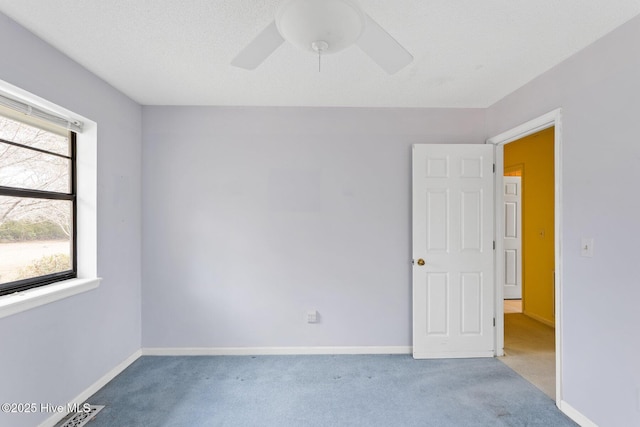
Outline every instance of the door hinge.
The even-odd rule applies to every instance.
[[[495,175],[496,169],[496,165],[494,162],[493,167],[493,172]]]
[[[493,321],[493,327],[497,326],[496,325],[496,319],[494,316]]]
[[[493,250],[497,249],[496,248],[496,242],[494,239],[493,244]]]

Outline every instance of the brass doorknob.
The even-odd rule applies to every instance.
[[[425,263],[424,259],[421,258],[417,260],[417,264],[420,266],[426,265],[425,264]]]

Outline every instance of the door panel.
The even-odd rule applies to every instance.
[[[448,220],[449,212],[448,214],[449,201],[448,192],[446,190],[431,190],[427,192],[427,207],[426,211],[427,233],[427,244],[429,252],[447,252],[449,245]]]
[[[477,273],[461,273],[461,279],[462,293],[461,297],[462,307],[461,313],[463,318],[461,332],[464,335],[479,335],[482,331],[482,285],[481,274]]]
[[[460,214],[462,218],[461,225],[462,225],[461,236],[461,251],[472,251],[477,252],[481,251],[482,235],[482,190],[479,191],[461,191],[461,205]]]
[[[494,309],[493,190],[494,186],[493,167],[493,145],[432,145],[413,145],[413,315],[414,319],[413,338],[414,358],[475,357],[492,357],[494,353],[493,317]],[[418,259],[425,260],[422,266]]]
[[[448,275],[444,273],[427,274],[427,297],[424,303],[427,308],[427,333],[434,336],[438,335],[442,336],[446,336],[449,331],[447,310],[449,297]]]

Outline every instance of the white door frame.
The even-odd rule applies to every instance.
[[[554,126],[554,195],[555,261],[555,341],[556,363],[556,406],[562,401],[562,305],[562,168],[562,136],[561,109],[556,109],[535,119],[529,121],[489,139],[485,142],[495,146],[496,177],[495,181],[496,187],[495,195],[496,205],[495,210],[496,254],[501,254],[504,249],[502,241],[499,237],[503,235],[503,225],[504,221],[502,188],[504,171],[504,145],[532,134]],[[496,356],[504,356],[504,320],[503,289],[500,285],[504,278],[504,257],[496,256],[495,285],[496,301],[496,326],[495,330]]]

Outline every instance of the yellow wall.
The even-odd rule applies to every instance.
[[[504,146],[504,161],[505,175],[522,174],[522,218],[523,236],[522,245],[523,267],[523,309],[525,314],[551,325],[555,324],[554,311],[554,287],[553,282],[554,260],[554,128],[549,128]]]

